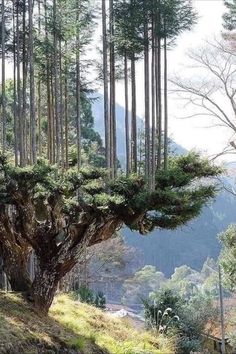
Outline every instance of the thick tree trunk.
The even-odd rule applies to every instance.
[[[1,290],[5,290],[6,286],[5,281],[5,274],[3,268],[3,261],[1,256],[0,258],[0,288]]]
[[[51,305],[56,292],[59,281],[62,277],[54,270],[48,268],[40,269],[40,267],[37,273],[36,273],[34,281],[32,287],[31,295],[34,306],[37,312],[43,315],[47,315],[48,312]]]
[[[31,283],[29,274],[27,268],[28,259],[27,255],[23,252],[19,252],[15,253],[12,248],[12,250],[3,252],[3,269],[6,275],[11,287],[12,291],[14,291],[28,294],[30,293]]]

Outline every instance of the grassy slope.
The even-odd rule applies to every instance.
[[[0,293],[0,353],[24,354],[48,353],[95,354],[167,354],[173,353],[169,344],[162,338],[157,338],[146,332],[139,332],[133,329],[131,325],[124,321],[112,318],[111,316],[93,307],[83,304],[77,304],[69,297],[64,295],[58,296],[51,310],[48,318],[42,318],[36,315],[32,309],[26,304],[20,296],[10,293]]]

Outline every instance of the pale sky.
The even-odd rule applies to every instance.
[[[187,115],[184,106],[184,102],[174,99],[173,95],[169,95],[169,128],[170,136],[179,144],[189,150],[196,149],[210,156],[217,154],[225,147],[226,143],[231,135],[223,128],[208,128],[211,122],[206,120],[206,118],[180,119],[177,117],[182,117]],[[199,19],[193,30],[185,33],[178,38],[176,46],[169,55],[169,75],[170,77],[177,73],[181,76],[181,73],[185,74],[185,68],[190,63],[187,54],[187,50],[203,46],[205,40],[213,38],[214,36],[219,37],[222,30],[222,16],[225,10],[223,0],[194,0],[194,5],[198,13]],[[137,102],[138,105],[137,110],[139,117],[144,117],[143,80],[143,66],[140,62],[138,66],[138,83],[137,93],[138,97]],[[118,84],[117,102],[124,106],[123,95],[123,88],[122,84]],[[236,159],[235,155],[222,158],[227,161]]]

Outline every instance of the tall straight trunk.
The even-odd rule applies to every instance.
[[[21,85],[20,64],[20,30],[19,7],[19,3],[17,3],[16,10],[16,58],[17,78],[17,118],[19,126],[19,142],[20,162],[20,166],[24,166],[25,161],[24,159],[23,144],[24,146],[23,134],[22,113],[22,102]]]
[[[162,90],[161,69],[161,42],[160,38],[157,38],[156,55],[156,96],[157,102],[156,106],[157,124],[157,132],[158,142],[157,161],[157,167],[159,168],[161,167],[162,159]]]
[[[42,133],[41,116],[41,82],[39,78],[38,77],[37,90],[37,111],[38,129],[38,151],[40,158],[42,154]]]
[[[124,76],[125,96],[125,125],[126,145],[126,174],[128,175],[130,172],[130,142],[129,123],[129,101],[128,82],[128,60],[127,55],[125,52],[124,63]]]
[[[108,52],[107,43],[107,31],[106,10],[106,0],[102,0],[102,23],[103,45],[103,82],[104,104],[104,115],[105,137],[105,141],[106,161],[106,165],[109,170],[111,166],[111,155],[110,138],[111,140],[110,133],[110,120],[109,111],[108,98],[109,100],[108,93],[108,57],[107,50]]]
[[[52,124],[52,120],[51,101],[51,94],[50,81],[50,77],[47,77],[47,117],[48,121],[47,132],[47,151],[49,162],[52,163],[53,161],[53,152],[52,135],[52,129],[53,129]]]
[[[22,136],[23,144],[22,146],[23,150],[22,154],[23,153],[24,164],[25,166],[28,162],[28,134],[27,113],[27,92],[26,94],[27,86],[28,64],[28,57],[26,47],[26,39],[27,41],[26,35],[27,31],[26,30],[26,0],[23,0],[23,20],[22,29],[23,33],[22,50],[22,114],[21,118],[22,122],[22,132],[23,138]],[[31,150],[30,152],[30,160],[32,160]]]
[[[113,0],[109,0],[110,24],[110,119],[111,125],[110,123],[111,151],[111,176],[113,179],[116,175],[117,169],[116,144],[116,119],[115,96],[115,59],[114,36],[114,17]]]
[[[133,53],[131,60],[131,90],[132,102],[131,129],[131,166],[132,172],[137,172],[137,132],[136,111],[136,69],[135,60],[135,56]]]
[[[60,132],[61,150],[61,164],[64,169],[65,162],[64,149],[64,116],[63,97],[63,82],[62,63],[62,45],[61,40],[60,38],[59,45],[59,72],[60,72],[59,76],[60,86],[59,84],[60,90]]]
[[[167,52],[167,39],[165,36],[164,41],[164,169],[166,170],[168,166],[168,71]]]
[[[19,132],[17,117],[17,100],[16,81],[16,41],[15,22],[15,0],[13,0],[12,9],[13,7],[13,17],[12,15],[13,23],[13,101],[14,99],[13,106],[14,126],[14,148],[15,162],[15,166],[18,166],[18,130]]]
[[[48,46],[46,46],[46,76],[46,81],[47,101],[47,124],[48,122],[47,131],[47,152],[48,158],[50,163],[54,163],[54,159],[53,158],[54,154],[53,135],[53,128],[54,130],[53,123],[52,109],[51,100],[51,86],[50,82],[51,82],[50,60],[49,55]],[[48,22],[47,15],[48,17],[47,8],[47,4],[46,0],[44,0],[44,5],[45,25],[45,33],[46,43],[48,44],[49,39],[48,30]]]
[[[56,163],[59,165],[61,161],[59,160],[61,159],[60,152],[61,147],[60,136],[60,121],[59,114],[60,116],[59,103],[59,90],[58,69],[58,46],[57,25],[57,0],[53,0],[53,24],[54,28],[53,32],[53,42],[54,46],[53,51],[54,49],[53,65],[54,71],[53,69],[54,89],[54,109],[56,137],[55,141],[56,143]]]
[[[77,145],[77,164],[78,170],[81,166],[81,87],[80,66],[80,37],[79,28],[80,14],[79,1],[77,0],[76,5],[77,3],[76,22],[77,29],[76,32],[76,125],[77,137],[76,141]]]
[[[41,122],[41,84],[40,73],[38,70],[37,87],[37,111],[38,129],[38,148],[39,156],[43,155],[42,154],[42,140],[41,133],[42,135]],[[40,37],[41,35],[41,0],[38,0],[38,33]]]
[[[151,93],[152,111],[152,115],[151,146],[151,171],[152,189],[156,188],[155,187],[155,183],[156,163],[156,106],[155,108],[156,102],[156,92],[155,88],[156,84],[155,75],[155,35],[154,20],[152,23],[152,50],[151,71]]]
[[[53,69],[51,69],[50,72],[50,96],[51,100],[50,103],[51,115],[52,123],[51,121],[52,131],[51,130],[52,138],[52,159],[53,163],[56,163],[57,162],[56,158],[57,154],[57,148],[56,144],[57,140],[56,134],[57,134],[56,128],[57,130],[57,125],[55,113],[55,89],[53,73]],[[50,64],[50,67],[52,67],[52,61]]]
[[[68,131],[69,127],[68,116],[68,76],[68,67],[67,58],[65,55],[64,72],[65,72],[64,79],[64,101],[65,127],[65,161],[66,167],[68,170],[69,166],[69,154],[68,156],[69,150]],[[67,56],[67,42],[65,42],[65,52]]]
[[[1,30],[2,50],[2,149],[3,153],[5,153],[6,147],[6,102],[5,83],[5,0],[2,0],[2,8],[1,6],[2,14],[2,26]]]
[[[141,170],[142,166],[142,129],[141,127],[138,131],[138,152],[137,150],[138,157],[139,161],[138,159],[139,164],[138,168],[138,172],[139,176],[142,172]]]
[[[145,175],[147,179],[149,184],[150,184],[150,92],[149,65],[149,52],[148,25],[146,22],[144,25],[144,42],[145,40],[144,49],[144,72],[145,94]]]
[[[30,133],[31,141],[31,149],[32,163],[35,164],[36,162],[37,157],[36,148],[36,115],[35,94],[35,86],[34,77],[35,73],[34,66],[34,52],[33,48],[34,44],[33,35],[33,5],[32,0],[28,0],[29,20],[29,59],[30,81],[30,127],[31,135]]]

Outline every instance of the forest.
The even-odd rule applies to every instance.
[[[206,41],[200,49],[189,54],[192,67],[190,78],[186,80],[184,67],[174,77],[171,73],[173,54],[183,36],[191,36],[200,19],[194,0],[1,0],[0,7],[0,286],[0,353],[156,354],[187,353],[232,353],[236,346],[236,277],[236,245],[234,167],[236,120],[236,49],[236,0],[222,0],[221,37]],[[226,145],[212,157],[201,150],[201,140],[197,149],[186,149],[175,142],[173,136],[173,94],[183,103],[180,116],[191,121],[197,117],[203,117],[221,130],[221,135],[227,134]],[[179,244],[172,236],[193,225],[199,225],[188,241]],[[126,310],[124,318],[111,309],[122,305]],[[230,155],[229,165],[221,159]],[[198,68],[200,75],[197,79],[194,69]],[[156,242],[153,233],[160,239]]]

